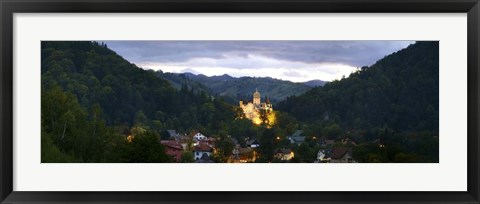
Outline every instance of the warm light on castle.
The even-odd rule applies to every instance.
[[[249,102],[245,104],[243,101],[240,101],[240,107],[243,111],[244,114],[246,118],[251,120],[254,124],[258,125],[265,124],[268,126],[266,127],[271,127],[275,122],[275,114],[273,111],[272,105],[267,96],[264,103],[261,102],[261,96],[257,89],[253,94],[253,102]]]

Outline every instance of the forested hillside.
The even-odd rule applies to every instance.
[[[150,137],[150,142],[157,141],[159,134],[167,128],[181,130],[187,132],[194,129],[209,133],[213,130],[219,130],[222,123],[234,120],[234,111],[232,107],[223,102],[220,98],[214,99],[203,92],[195,92],[184,87],[177,91],[168,82],[157,77],[154,72],[141,69],[125,60],[102,44],[84,41],[86,42],[42,42],[42,65],[41,69],[42,85],[42,141],[42,154],[53,155],[45,152],[60,153],[64,156],[41,157],[47,160],[98,162],[104,161],[159,162],[167,160],[159,158],[149,158],[149,155],[144,155],[139,158],[130,157],[127,149],[115,152],[123,155],[107,155],[123,144],[126,135],[139,133]],[[157,143],[137,148],[159,147],[152,151],[162,151]]]
[[[328,83],[323,87],[317,87],[297,97],[290,97],[277,106],[282,112],[287,112],[298,120],[309,125],[304,128],[309,134],[316,135],[336,140],[352,139],[359,145],[353,145],[354,157],[357,161],[364,162],[438,162],[439,150],[439,42],[417,42],[409,47],[387,56],[368,67],[363,67],[357,72],[352,74],[347,78]]]
[[[297,97],[290,97],[278,106],[281,110],[289,113],[299,120],[311,122],[318,120],[333,120],[346,129],[362,129],[387,126],[396,131],[438,131],[439,103],[439,63],[438,42],[418,42],[405,49],[392,54],[380,60],[370,67],[362,67],[360,71],[352,74],[347,78],[329,83],[322,87],[315,88]]]

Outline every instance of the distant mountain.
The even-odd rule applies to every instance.
[[[180,74],[174,73],[163,72],[160,70],[156,71],[156,75],[161,78],[168,81],[175,89],[180,90],[181,90],[182,86],[186,86],[189,89],[195,90],[196,92],[200,92],[211,93],[211,92],[208,87],[201,83],[191,79],[191,78],[197,76],[191,73],[184,73]]]
[[[232,80],[235,78],[228,75],[229,74],[225,74],[223,75],[217,76],[207,77],[210,78],[211,80],[218,81],[227,81]],[[193,75],[188,75],[191,76]]]
[[[311,87],[323,86],[327,83],[328,83],[327,81],[317,80],[309,80],[311,81],[303,82],[303,84],[304,84]]]
[[[294,96],[299,95],[311,89],[311,87],[302,83],[297,83],[266,77],[242,77],[238,78],[230,76],[226,74],[218,76],[213,76],[209,77],[202,74],[197,75],[190,73],[183,73],[179,74],[169,73],[159,73],[158,76],[166,79],[172,83],[175,87],[179,87],[183,84],[186,84],[189,88],[193,88],[195,90],[202,90],[214,95],[225,96],[230,98],[230,102],[235,103],[239,100],[251,100],[253,92],[258,89],[262,96],[262,101],[267,96],[270,100],[274,104],[290,96]]]

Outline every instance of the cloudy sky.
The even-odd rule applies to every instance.
[[[108,46],[126,59],[140,67],[147,69],[161,70],[165,72],[173,72],[177,73],[188,72],[210,76],[227,74],[236,77],[246,76],[269,77],[298,82],[302,82],[317,79],[327,81],[339,79],[343,76],[347,76],[361,66],[368,66],[385,56],[406,47],[415,41],[105,41]]]

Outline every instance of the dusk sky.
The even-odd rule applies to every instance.
[[[303,82],[316,79],[327,81],[339,79],[343,76],[347,76],[359,67],[371,65],[383,57],[406,47],[415,41],[104,41],[109,48],[136,65],[145,69],[151,69],[177,73],[188,72],[210,76],[227,74],[236,77],[246,76],[259,77],[269,77],[296,82]]]

